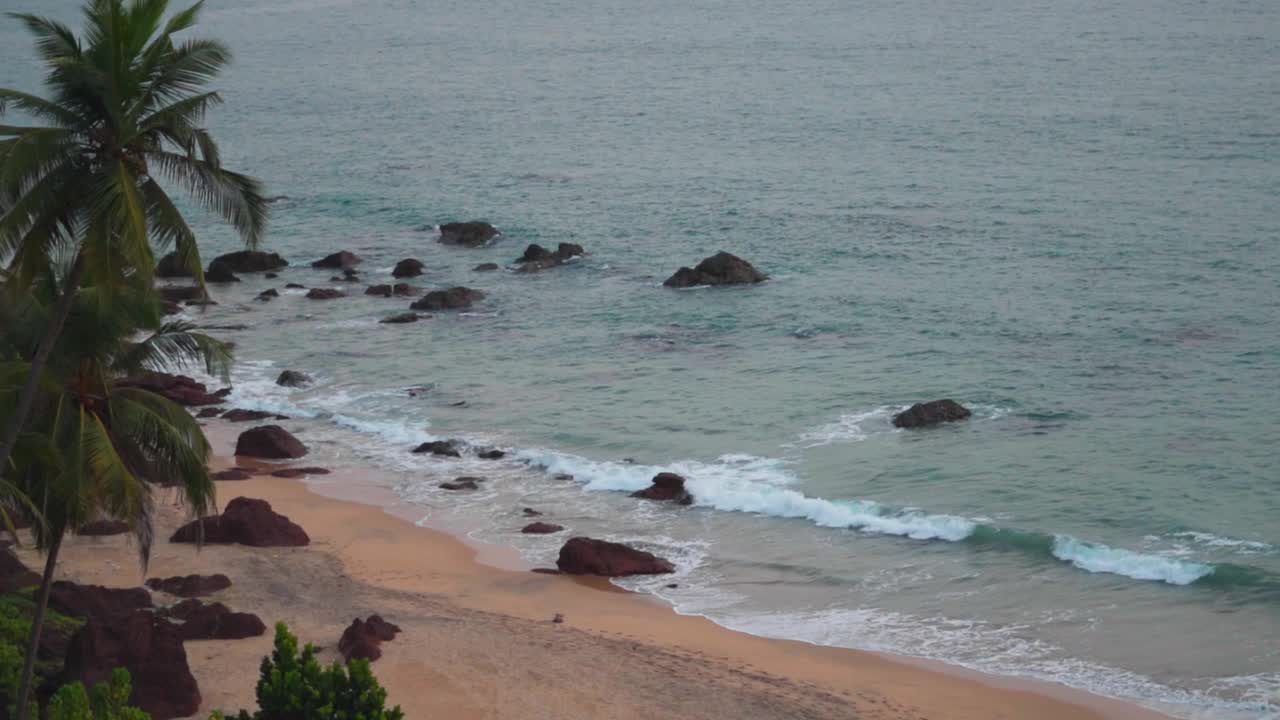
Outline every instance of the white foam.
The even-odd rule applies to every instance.
[[[1172,537],[1188,539],[1205,546],[1221,548],[1228,548],[1242,554],[1257,554],[1275,552],[1276,546],[1258,541],[1243,540],[1220,536],[1211,533],[1194,531],[1185,531],[1172,534]]]
[[[786,447],[813,448],[837,443],[860,442],[876,436],[902,432],[892,425],[893,416],[908,409],[910,405],[883,405],[875,408],[843,414],[837,420],[800,434],[795,442]],[[995,420],[1008,416],[1009,408],[988,404],[968,404],[974,420]]]
[[[1142,580],[1156,580],[1176,585],[1187,585],[1212,573],[1214,569],[1211,565],[1140,553],[1099,544],[1085,542],[1068,535],[1055,535],[1052,552],[1054,556],[1078,568],[1095,573],[1110,573]]]

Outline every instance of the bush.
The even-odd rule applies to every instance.
[[[259,708],[252,716],[242,709],[236,720],[314,720],[320,718],[327,720],[404,720],[400,707],[385,709],[386,693],[374,677],[366,660],[356,658],[345,666],[336,662],[326,669],[315,659],[313,647],[308,643],[299,654],[297,640],[283,623],[277,623],[274,648],[271,656],[263,660],[256,692]],[[218,713],[214,713],[215,720],[223,717]]]
[[[126,705],[131,689],[131,677],[125,668],[117,668],[113,671],[110,683],[99,683],[87,694],[82,684],[78,682],[63,686],[49,700],[47,720],[150,720],[150,716],[140,709]]]
[[[27,643],[31,629],[31,620],[35,605],[29,589],[15,593],[0,595],[0,718],[12,717]],[[82,621],[62,615],[50,608],[46,612],[42,635],[46,637],[55,633],[69,637],[82,625]],[[37,688],[51,685],[51,681],[61,674],[63,667],[63,658],[42,660],[38,659],[35,668],[35,683]],[[37,717],[37,713],[29,712],[28,717]]]

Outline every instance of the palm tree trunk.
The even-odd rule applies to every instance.
[[[72,308],[84,271],[83,259],[78,256],[63,287],[63,292],[57,303],[52,320],[47,327],[34,356],[31,361],[31,366],[13,414],[9,419],[0,442],[0,475],[4,474],[13,448],[29,415],[39,381],[53,347],[61,333]]]
[[[47,557],[41,585],[38,594],[36,607],[32,622],[32,627],[27,646],[15,710],[15,720],[26,720],[29,700],[32,688],[34,670],[44,618],[47,608],[57,558],[64,534],[63,532],[56,532],[47,551]]]

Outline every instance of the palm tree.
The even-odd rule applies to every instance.
[[[87,0],[84,10],[85,30],[81,38],[60,22],[30,14],[11,14],[33,34],[37,52],[47,71],[48,99],[12,89],[0,89],[0,115],[11,105],[40,125],[0,125],[0,262],[8,266],[12,284],[22,291],[56,264],[58,257],[72,258],[62,286],[72,289],[91,283],[99,293],[112,294],[121,282],[150,281],[155,263],[154,251],[173,251],[203,289],[200,255],[194,234],[159,179],[182,186],[196,203],[229,221],[249,248],[256,247],[263,235],[268,209],[258,180],[222,168],[218,146],[201,123],[207,110],[221,103],[218,93],[204,89],[230,60],[230,51],[218,41],[174,38],[195,24],[202,2],[167,18],[169,0]],[[66,321],[76,294],[63,292],[30,359],[29,375],[0,435],[0,475],[10,470],[10,453],[28,418],[41,372]]]
[[[16,506],[17,512],[33,516],[34,543],[47,554],[17,699],[17,720],[26,714],[36,654],[57,558],[64,536],[103,516],[129,523],[145,568],[153,540],[151,488],[157,484],[176,487],[189,510],[198,518],[211,512],[215,492],[206,465],[211,450],[201,428],[184,408],[148,390],[124,386],[122,379],[142,369],[162,370],[183,362],[199,361],[207,371],[225,376],[231,358],[227,347],[179,322],[163,322],[159,303],[148,281],[136,275],[114,284],[110,293],[93,284],[79,289],[58,286],[59,273],[49,272],[34,284],[27,298],[4,309],[7,322],[0,331],[0,411],[8,409],[14,401],[52,313],[67,305],[66,331],[59,337],[37,382],[38,415],[14,445],[12,482],[31,502],[31,507]],[[67,292],[75,297],[64,303]]]

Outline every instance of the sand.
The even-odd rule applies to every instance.
[[[304,641],[316,644],[324,661],[335,659],[337,639],[353,618],[377,613],[404,629],[372,667],[390,697],[412,719],[615,719],[862,718],[867,720],[1138,719],[1164,717],[1137,707],[1046,684],[1015,681],[867,652],[756,637],[722,628],[703,618],[680,616],[650,597],[620,591],[605,582],[529,573],[510,549],[477,546],[440,531],[415,526],[373,473],[344,471],[303,481],[269,477],[217,483],[220,504],[239,496],[263,498],[307,530],[313,542],[306,548],[195,547],[166,541],[185,517],[171,492],[162,493],[157,514],[157,541],[146,577],[223,572],[232,578],[232,587],[213,596],[236,610],[257,613],[268,625],[283,620]],[[248,640],[187,642],[187,653],[203,696],[202,719],[212,710],[252,707],[260,658],[271,650],[269,634]],[[136,586],[145,578],[126,537],[69,538],[58,569],[62,578],[111,586]],[[22,557],[33,566],[39,559],[25,549]],[[156,592],[160,605],[178,600]]]

